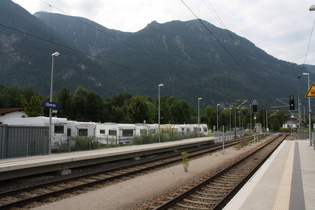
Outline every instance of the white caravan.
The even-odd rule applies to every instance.
[[[133,136],[135,136],[136,132],[136,125],[134,124],[118,124],[118,136],[119,142],[124,144],[125,143],[130,143],[132,140]]]
[[[144,134],[150,135],[151,134],[155,134],[157,133],[158,125],[159,124],[149,124],[141,123],[137,123],[136,125],[135,123],[136,128],[136,132],[135,134],[136,136],[140,136]]]
[[[112,123],[108,122],[106,123],[102,123],[96,124],[96,130],[95,135],[99,142],[103,144],[110,144],[114,141],[116,142],[118,138],[118,124],[116,123]]]
[[[69,121],[67,122],[68,130],[68,136],[74,137],[81,136],[89,137],[93,137],[95,136],[95,132],[96,126],[97,123],[91,122],[81,122],[73,121]]]

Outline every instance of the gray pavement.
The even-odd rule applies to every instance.
[[[296,140],[294,141],[284,141],[274,153],[241,190],[231,201],[225,208],[225,210],[235,210],[240,209],[245,210],[249,210],[253,209],[258,210],[274,209],[281,210],[292,210],[315,209],[315,162],[315,151],[309,144],[309,140]]]

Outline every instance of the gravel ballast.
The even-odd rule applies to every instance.
[[[43,210],[53,210],[57,209],[61,210],[63,209],[70,210],[74,209],[79,210],[93,209],[97,210],[104,209],[108,210],[129,209],[137,209],[141,204],[149,201],[161,195],[162,194],[175,189],[201,176],[206,173],[219,167],[241,155],[241,154],[250,150],[260,144],[260,142],[255,142],[240,149],[232,148],[227,149],[223,152],[221,151],[210,154],[202,158],[191,160],[189,164],[188,172],[185,172],[182,164],[177,165],[172,167],[144,175],[139,177],[102,188],[93,191],[45,205],[40,206],[34,209]]]

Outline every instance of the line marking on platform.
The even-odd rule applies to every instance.
[[[282,176],[280,182],[279,186],[274,202],[272,210],[289,210],[290,200],[291,186],[292,180],[293,164],[295,147],[295,143],[291,142],[290,148],[288,156]]]
[[[299,143],[297,142],[295,142],[295,147],[294,160],[292,176],[291,190],[290,199],[290,210],[302,209],[306,209],[305,205],[304,194],[303,183],[302,174],[301,163],[300,154]]]

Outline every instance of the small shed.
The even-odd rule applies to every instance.
[[[298,119],[295,117],[291,116],[291,118],[284,123],[282,127],[285,128],[297,128],[299,124]]]

